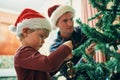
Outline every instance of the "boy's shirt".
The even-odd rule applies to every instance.
[[[57,51],[51,53],[51,55],[47,56],[45,56],[41,54],[36,50],[33,48],[28,46],[24,47],[20,47],[17,51],[14,57],[14,66],[17,73],[18,79],[19,80],[50,80],[50,77],[49,72],[52,72],[57,70],[61,65],[64,61],[64,60],[71,52],[70,48],[68,46],[64,45],[60,46],[57,50]],[[62,55],[59,53],[63,53]]]

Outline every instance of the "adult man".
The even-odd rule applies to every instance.
[[[74,23],[73,19],[75,15],[75,11],[71,6],[65,5],[55,5],[51,7],[48,9],[48,15],[50,18],[51,22],[55,28],[56,27],[60,29],[59,30],[57,33],[57,36],[55,40],[54,39],[54,43],[50,46],[50,52],[55,51],[58,47],[59,46],[64,42],[70,40],[72,40],[74,46],[73,49],[77,48],[78,46],[82,44],[88,39],[81,31],[80,27],[74,27]],[[70,80],[69,79],[67,72],[67,66],[65,65],[61,67],[60,72],[68,79],[66,80]],[[74,64],[78,63],[79,59],[80,61],[81,55],[80,57],[74,56],[71,60]]]

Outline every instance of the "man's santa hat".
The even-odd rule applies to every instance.
[[[75,15],[75,11],[71,6],[67,5],[55,5],[51,7],[48,9],[48,15],[50,18],[51,23],[52,22],[55,27],[56,25],[56,24],[58,20],[64,13],[68,12],[72,12],[73,14],[74,15]]]
[[[50,31],[51,30],[51,26],[48,20],[42,15],[38,12],[28,8],[27,8],[25,9],[24,9],[20,15],[18,17],[14,25],[11,25],[10,28],[11,31],[16,33],[17,36],[20,36],[22,32],[22,29],[26,27],[32,29],[46,29]]]

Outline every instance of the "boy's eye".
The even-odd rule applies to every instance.
[[[73,18],[71,18],[71,21],[73,21]]]
[[[42,39],[45,39],[46,37],[42,35],[38,36]]]
[[[38,37],[43,38],[43,36],[41,35]]]
[[[66,23],[67,21],[67,19],[65,19],[62,21]]]

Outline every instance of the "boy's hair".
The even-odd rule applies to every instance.
[[[38,12],[34,10],[27,8],[25,9],[24,9],[20,15],[18,17],[15,23],[15,24],[10,26],[10,30],[16,34],[16,35],[20,37],[22,32],[23,27],[24,28],[35,29],[45,29],[49,31],[51,31],[51,26],[48,20],[42,15]]]

